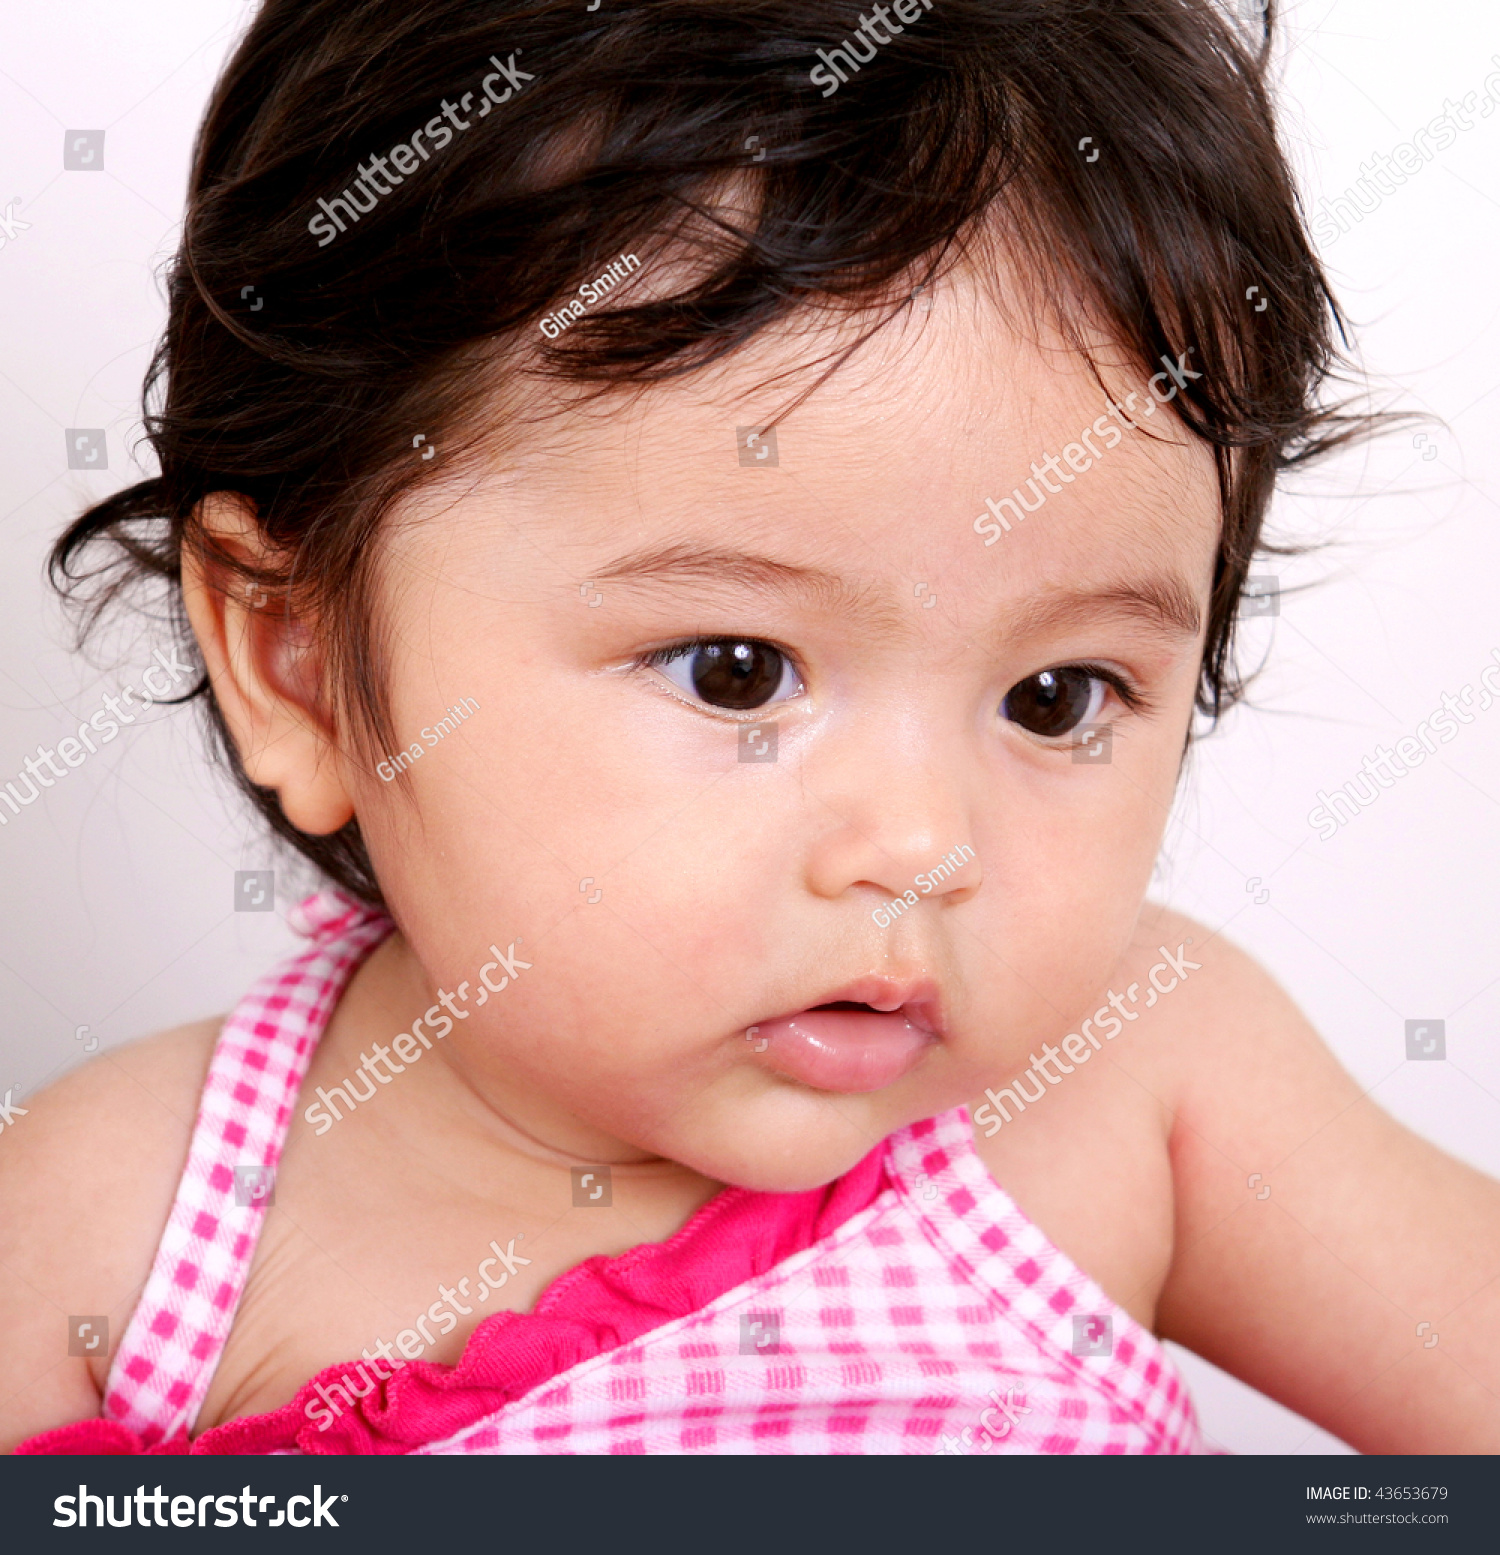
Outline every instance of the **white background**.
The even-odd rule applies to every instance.
[[[1338,292],[1356,326],[1359,359],[1383,402],[1437,418],[1337,464],[1278,501],[1272,524],[1281,536],[1326,542],[1311,558],[1261,565],[1287,588],[1277,620],[1252,623],[1245,647],[1267,663],[1252,700],[1196,751],[1164,849],[1156,893],[1245,945],[1289,988],[1351,1071],[1389,1111],[1457,1155],[1500,1176],[1500,892],[1500,707],[1491,708],[1326,843],[1306,822],[1316,794],[1358,774],[1363,755],[1413,732],[1446,692],[1474,683],[1500,642],[1500,382],[1496,255],[1500,252],[1500,111],[1476,124],[1324,252]],[[55,0],[7,9],[0,69],[0,206],[29,224],[0,249],[0,782],[146,668],[166,629],[142,623],[100,647],[93,668],[73,653],[40,571],[47,545],[85,502],[137,480],[139,383],[165,314],[156,271],[175,249],[192,138],[212,81],[251,9],[234,0]],[[293,941],[279,915],[232,911],[233,871],[278,863],[278,909],[300,894],[241,805],[205,763],[195,714],[157,709],[0,830],[0,1087],[22,1099],[100,1042],[105,1046],[226,1008]],[[1496,69],[1500,23],[1493,1],[1302,0],[1291,9],[1277,68],[1284,132],[1310,204],[1346,189],[1375,151],[1389,151]],[[1347,1450],[1306,1422],[1180,1350],[1208,1433],[1237,1452],[1316,1453]],[[64,430],[107,428],[108,472],[67,471]],[[103,172],[62,172],[64,131],[106,129]],[[1405,1019],[1446,1020],[1447,1060],[1406,1062]]]

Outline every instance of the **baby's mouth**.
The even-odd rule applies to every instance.
[[[760,1062],[775,1072],[819,1090],[852,1094],[879,1091],[911,1071],[941,1039],[941,1019],[934,990],[929,987],[872,992],[873,1003],[844,997],[756,1024],[745,1033]]]

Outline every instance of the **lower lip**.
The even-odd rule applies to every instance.
[[[762,1023],[747,1034],[763,1062],[774,1071],[815,1089],[841,1093],[866,1093],[881,1090],[912,1070],[936,1040],[933,1033],[915,1025],[900,1012],[809,1010]]]

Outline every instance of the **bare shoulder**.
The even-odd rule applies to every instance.
[[[1500,1323],[1500,1185],[1404,1127],[1346,1072],[1293,1000],[1264,968],[1223,936],[1154,905],[1143,916],[1129,959],[1132,979],[1159,990],[1179,975],[1116,1059],[1172,1097],[1170,1142],[1175,1228],[1173,1256],[1158,1306],[1159,1329],[1367,1453],[1490,1452],[1500,1450],[1500,1357],[1492,1337]]]
[[[1174,1139],[1203,1096],[1211,1102],[1222,1093],[1213,1076],[1224,1072],[1231,1052],[1255,1048],[1257,1024],[1287,1027],[1299,1018],[1274,982],[1252,959],[1201,924],[1167,908],[1147,902],[1105,985],[1050,1052],[1057,1069],[1030,1073],[984,1098],[974,1109],[976,1149],[998,1182],[1047,1236],[1144,1325],[1155,1327],[1159,1302],[1183,1228]]]
[[[222,1020],[216,1017],[176,1028],[105,1052],[32,1097],[0,1138],[0,1323],[10,1364],[0,1408],[0,1450],[8,1451],[26,1436],[96,1414],[108,1356],[70,1357],[67,1348],[70,1317],[107,1318],[109,1347],[117,1345],[149,1271],[187,1153],[206,1069]]]
[[[1304,1087],[1313,1076],[1351,1100],[1357,1092],[1310,1023],[1269,971],[1230,938],[1171,908],[1148,901],[1110,987],[1124,995],[1119,1011],[1126,1020],[1142,1016],[1125,1052],[1154,1071],[1170,1094],[1173,1111],[1192,1119],[1203,1111],[1233,1109],[1237,1096],[1225,1086],[1251,1072],[1262,1080],[1278,1078],[1288,1087]]]
[[[1181,1207],[1201,1184],[1184,1171],[1189,1161],[1212,1167],[1212,1175],[1239,1193],[1247,1192],[1248,1174],[1262,1173],[1300,1148],[1311,1135],[1362,1103],[1372,1128],[1396,1127],[1340,1064],[1299,1006],[1266,967],[1220,932],[1175,911],[1150,902],[1143,911],[1131,948],[1115,975],[1141,980],[1135,1008],[1147,1016],[1117,1057],[1170,1100],[1174,1168]]]

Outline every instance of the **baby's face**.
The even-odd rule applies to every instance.
[[[502,1115],[557,1148],[595,1161],[671,1157],[719,1180],[785,1191],[829,1181],[898,1127],[965,1101],[1012,1073],[1096,1004],[1141,906],[1173,793],[1196,683],[1219,523],[1212,456],[1147,394],[1147,372],[1127,367],[1105,376],[1144,430],[1123,429],[1081,361],[1015,335],[980,294],[957,278],[878,337],[742,455],[735,429],[763,425],[794,396],[754,386],[831,342],[778,332],[712,375],[607,400],[533,433],[481,478],[428,488],[386,535],[382,586],[397,743],[422,749],[402,786],[350,768],[347,777],[380,879],[412,949],[413,1013],[432,990],[468,985],[467,1011],[442,1050]],[[479,969],[512,943],[531,967],[478,1006]],[[987,546],[974,521],[1017,487],[1031,513]],[[433,729],[455,705],[469,716]]]

